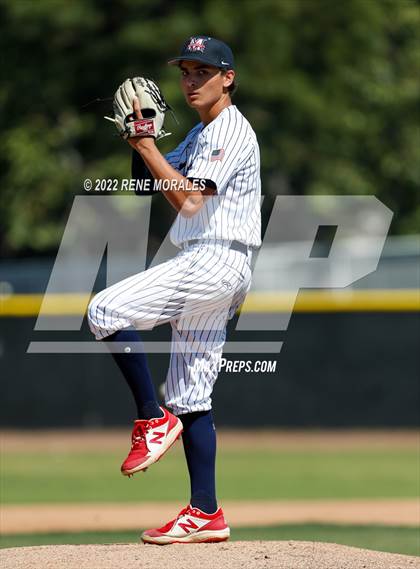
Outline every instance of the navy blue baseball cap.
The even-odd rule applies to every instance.
[[[179,62],[184,60],[191,61],[197,61],[217,67],[224,70],[234,69],[234,59],[232,51],[229,46],[220,40],[207,36],[191,36],[186,40],[182,48],[181,53],[178,57],[173,58],[168,61],[168,64],[179,64]]]

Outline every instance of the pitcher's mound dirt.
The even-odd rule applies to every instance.
[[[248,541],[217,544],[176,544],[169,546],[162,546],[127,544],[97,545],[67,545],[17,548],[0,550],[0,566],[9,569],[114,569],[118,568],[131,569],[198,569],[362,569],[416,569],[420,567],[420,558],[361,549],[334,544],[311,542],[283,541]]]

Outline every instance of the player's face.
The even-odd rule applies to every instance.
[[[229,71],[223,75],[220,70],[216,67],[198,62],[186,61],[182,61],[180,66],[181,74],[181,85],[186,100],[189,106],[198,110],[203,110],[211,107],[218,102],[226,90],[233,80],[234,71]]]

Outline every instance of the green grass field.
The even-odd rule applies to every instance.
[[[419,487],[419,464],[417,450],[393,448],[386,450],[320,450],[272,451],[252,449],[252,463],[248,451],[234,448],[220,448],[218,456],[218,493],[221,504],[223,500],[332,499],[417,497]],[[154,469],[130,479],[121,476],[119,469],[124,453],[87,451],[83,452],[39,452],[35,453],[3,452],[0,466],[1,498],[3,504],[24,504],[66,502],[95,502],[188,501],[189,493],[187,472],[181,445],[177,445]],[[232,540],[257,539],[326,541],[391,552],[420,555],[418,528],[376,526],[298,524],[269,527],[247,528],[233,528]],[[102,543],[138,541],[138,532],[93,533],[86,532],[76,534],[14,535],[1,537],[1,547],[61,543]]]
[[[282,452],[253,451],[252,466],[248,453],[243,450],[235,451],[231,449],[219,452],[217,465],[218,475],[218,494],[220,499],[268,499],[367,498],[416,497],[419,486],[419,468],[416,450],[374,452],[370,451],[350,452]],[[129,479],[120,475],[121,453],[45,453],[27,454],[3,453],[0,472],[2,502],[6,504],[69,502],[115,502],[188,500],[188,476],[182,451],[179,447],[167,455],[154,469]]]

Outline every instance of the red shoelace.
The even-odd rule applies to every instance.
[[[176,522],[184,515],[188,515],[191,509],[188,505],[172,520],[171,520],[165,524],[165,525],[160,528],[157,530],[163,533],[167,532],[173,525]]]
[[[135,426],[132,433],[132,441],[131,450],[140,450],[143,446],[147,451],[146,435],[150,428],[150,423],[145,421],[146,422],[140,422],[137,424]]]

